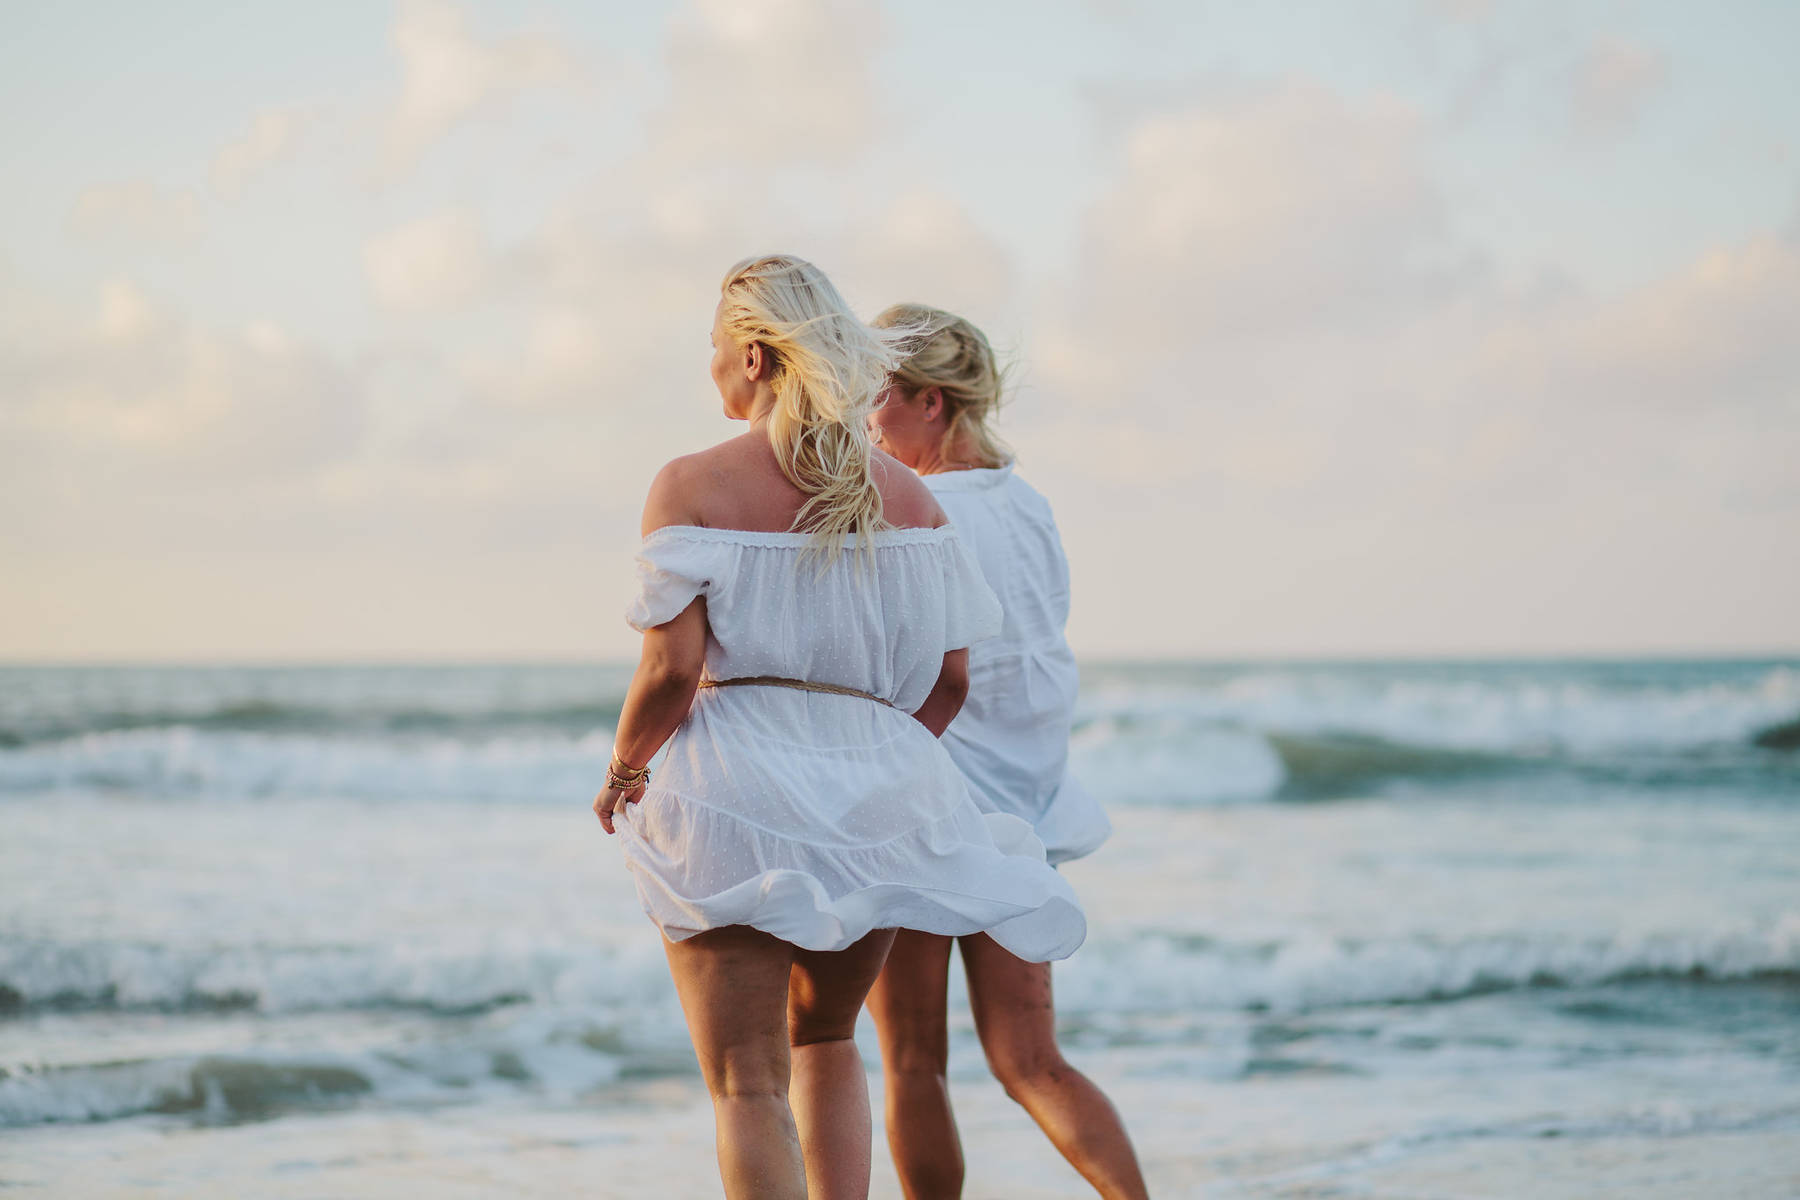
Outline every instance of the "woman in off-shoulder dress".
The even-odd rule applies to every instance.
[[[1055,864],[1087,855],[1108,837],[1111,827],[1096,798],[1068,771],[1068,746],[1077,688],[1077,668],[1064,635],[1070,600],[1068,565],[1048,502],[1020,477],[990,425],[1001,398],[1001,377],[987,337],[965,318],[920,305],[897,305],[878,316],[874,324],[912,330],[907,352],[870,420],[879,445],[919,472],[975,554],[1005,609],[1001,634],[970,649],[970,694],[942,739],[982,808],[1030,820]],[[1146,1188],[1131,1143],[1117,1112],[1100,1089],[1064,1059],[1057,1044],[1050,967],[983,933],[959,939],[977,1034],[994,1074],[1077,1170],[1106,1198],[1142,1197]],[[947,1089],[946,994],[951,938],[911,930],[900,933],[869,1001],[880,1032],[886,1085],[888,1138],[905,1193],[912,1199],[960,1195],[964,1162]]]
[[[715,1111],[720,1169],[728,1197],[866,1196],[870,1179],[870,1122],[865,1074],[852,1036],[857,1015],[899,927],[953,937],[984,930],[1023,959],[1067,956],[1086,934],[1082,911],[1025,821],[981,812],[936,737],[956,713],[967,685],[967,647],[999,631],[1000,610],[977,565],[927,488],[901,464],[871,448],[865,420],[896,356],[897,335],[858,322],[818,268],[786,255],[744,261],[727,273],[714,319],[712,374],[729,417],[750,422],[747,434],[665,466],[646,500],[637,594],[627,618],[644,636],[642,658],[624,703],[606,787],[593,804],[607,832],[618,832],[645,911],[658,926]],[[669,753],[649,780],[649,763],[666,741]]]

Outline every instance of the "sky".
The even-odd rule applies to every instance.
[[[681,0],[669,3],[108,2],[10,5],[0,56],[0,658],[18,661],[584,660],[636,653],[624,621],[643,492],[663,461],[734,435],[708,379],[710,314],[725,267],[756,252],[795,252],[820,264],[865,315],[904,299],[955,309],[984,327],[1012,367],[1001,432],[1058,515],[1074,577],[1070,642],[1086,658],[1757,654],[1800,651],[1800,129],[1800,6],[1766,2],[1451,0],[1229,4],[1206,0]]]

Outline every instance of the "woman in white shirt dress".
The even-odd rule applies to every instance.
[[[966,686],[967,647],[1000,629],[998,603],[928,489],[892,457],[872,451],[865,420],[895,358],[896,335],[858,322],[817,267],[776,255],[742,262],[727,274],[714,318],[712,374],[729,417],[749,421],[749,433],[664,466],[646,499],[637,593],[627,619],[644,634],[642,658],[625,699],[607,783],[593,806],[608,834],[617,831],[643,907],[658,926],[715,1111],[721,1174],[729,1197],[867,1196],[870,1160],[868,1095],[852,1031],[897,927],[954,937],[982,930],[1027,959],[1066,957],[1086,934],[1082,912],[1025,821],[981,812],[936,736],[956,713]],[[670,750],[650,782],[649,762],[666,741]]]
[[[1106,839],[1111,827],[1097,801],[1067,770],[1068,744],[1077,687],[1077,669],[1063,633],[1069,610],[1069,572],[1049,503],[1018,475],[989,425],[1000,399],[1001,381],[993,353],[980,329],[952,314],[916,305],[899,305],[881,314],[874,324],[912,329],[916,333],[870,421],[878,445],[918,472],[978,558],[1005,611],[1001,635],[969,649],[969,696],[941,738],[984,811],[1016,815],[1032,823],[1054,864],[1088,854]],[[1106,1197],[1142,1197],[1146,1189],[1127,1133],[1105,1094],[1064,1060],[1056,1044],[1050,965],[1025,959],[991,936],[962,936],[961,949],[976,1028],[989,1064],[1012,1098],[1024,1106],[1070,1163]],[[946,1086],[946,989],[951,938],[927,932],[902,931],[869,1002],[880,1032],[885,1071],[888,1137],[906,1195],[913,1200],[959,1195],[964,1163]]]

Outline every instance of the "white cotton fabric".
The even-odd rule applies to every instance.
[[[1031,823],[1053,865],[1087,855],[1107,840],[1112,828],[1099,802],[1068,770],[1069,739],[1078,689],[1078,670],[1064,633],[1070,606],[1069,569],[1051,509],[1046,499],[1009,467],[945,472],[922,477],[973,552],[988,583],[997,593],[1005,616],[1000,635],[970,647],[970,694],[942,740],[984,812],[1013,814]]]
[[[958,936],[986,930],[1011,952],[1032,962],[1067,957],[1085,937],[1085,918],[1072,891],[1045,862],[1043,848],[1025,821],[981,812],[939,740],[909,715],[930,694],[946,653],[989,638],[1002,626],[999,605],[968,550],[951,527],[877,532],[871,554],[858,555],[853,538],[829,563],[807,552],[809,535],[672,526],[647,536],[638,555],[639,592],[626,617],[640,631],[668,621],[704,595],[709,628],[704,671],[716,679],[769,675],[854,688],[891,701],[891,708],[864,698],[758,685],[701,689],[640,803],[625,806],[617,823],[644,910],[672,941],[724,925],[748,924],[809,950],[842,950],[875,928],[900,927]]]

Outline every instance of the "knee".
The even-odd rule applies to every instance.
[[[1058,1085],[1074,1071],[1054,1046],[1045,1049],[1025,1052],[1007,1051],[987,1055],[991,1072],[1011,1099],[1022,1104],[1026,1096]]]
[[[859,1009],[844,1012],[832,1007],[803,1004],[792,1004],[789,1011],[789,1045],[795,1048],[828,1042],[853,1040]]]
[[[796,1022],[790,1026],[790,1046],[796,1049],[825,1043],[853,1041],[854,1025],[846,1027],[841,1023],[825,1022],[810,1023]]]
[[[727,1055],[702,1066],[708,1091],[715,1100],[737,1100],[776,1099],[786,1103],[789,1086],[789,1071],[784,1055],[779,1061],[776,1056],[765,1054]]]
[[[947,1046],[926,1041],[883,1046],[883,1071],[891,1077],[902,1078],[926,1077],[934,1079],[942,1079],[947,1071]]]

